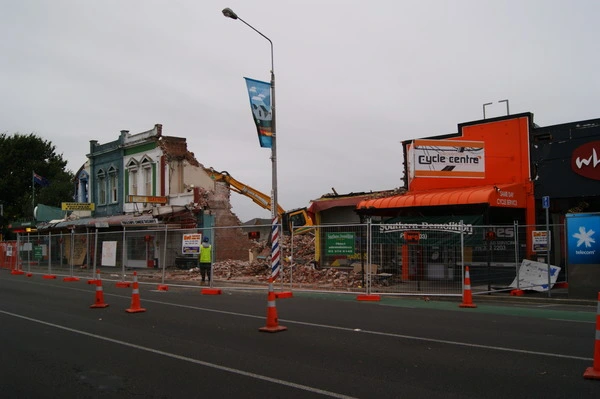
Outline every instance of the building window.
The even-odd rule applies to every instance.
[[[111,167],[108,172],[109,178],[108,176],[109,198],[110,203],[117,203],[118,201],[118,180],[117,169],[113,167]]]
[[[139,166],[136,160],[132,158],[127,164],[126,166],[128,173],[128,195],[138,195],[138,168]]]
[[[99,170],[97,174],[98,186],[98,204],[101,205],[105,205],[106,203],[106,199],[107,185],[106,176],[103,170]]]
[[[130,183],[129,193],[132,195],[137,195],[138,193],[138,183],[137,185],[138,176],[137,169],[134,169],[129,171],[129,175]]]
[[[152,162],[147,158],[145,156],[141,163],[142,182],[143,186],[143,191],[142,195],[150,196],[153,195],[153,173]]]
[[[152,195],[152,170],[149,164],[148,167],[144,167],[143,171],[144,183],[144,187],[145,195],[150,196],[148,195]]]

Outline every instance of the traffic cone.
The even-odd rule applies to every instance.
[[[273,288],[273,279],[269,278],[268,304],[267,311],[267,322],[265,327],[258,328],[260,332],[270,332],[272,333],[287,330],[287,327],[281,326],[278,324],[278,320],[276,306],[276,297]]]
[[[600,291],[598,294],[598,301],[596,319],[596,327],[595,338],[594,355],[593,366],[587,368],[583,375],[585,379],[595,379],[600,380]]]
[[[472,295],[470,277],[469,268],[467,265],[465,268],[465,278],[463,296],[463,301],[459,306],[459,307],[464,308],[476,308],[477,306],[472,301]]]
[[[130,308],[126,309],[126,312],[131,313],[141,312],[145,312],[146,310],[145,308],[141,308],[139,291],[139,287],[137,279],[137,274],[134,270],[133,277],[132,299]]]
[[[95,303],[91,305],[90,304],[90,308],[104,308],[110,306],[104,302],[103,290],[102,283],[100,276],[100,272],[98,270],[97,275],[96,284],[96,288]]]

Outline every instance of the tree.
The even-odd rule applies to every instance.
[[[20,220],[33,220],[33,207],[39,203],[51,206],[61,207],[61,202],[72,202],[74,174],[66,169],[67,162],[61,156],[56,154],[55,147],[52,143],[33,134],[23,135],[16,133],[10,136],[4,133],[0,137],[0,191],[0,201],[3,205],[4,215],[4,230],[8,223]],[[33,183],[33,171],[48,180],[50,184],[44,187]]]

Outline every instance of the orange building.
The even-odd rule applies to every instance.
[[[531,238],[536,222],[536,204],[531,173],[530,150],[530,134],[534,127],[531,112],[503,117],[458,124],[458,133],[412,140],[403,141],[405,194],[362,201],[357,205],[357,212],[364,216],[379,217],[381,223],[398,223],[401,229],[409,223],[448,223],[451,228],[461,221],[490,227],[490,231],[484,228],[478,230],[480,243],[473,245],[474,250],[469,261],[474,261],[499,247],[498,254],[502,250],[507,258],[514,255],[514,247],[502,246],[496,241],[496,247],[486,247],[484,234],[491,234],[495,238],[497,233],[505,230],[496,226],[506,225],[512,231],[506,239],[514,237],[514,226],[526,226],[526,245],[521,245],[522,257],[531,256]],[[400,255],[405,266],[414,259],[408,247],[404,244]],[[415,251],[419,258],[419,264],[427,264],[426,254]],[[449,253],[447,247],[430,251],[434,257],[438,252]],[[410,278],[406,266],[402,270],[403,278]],[[450,254],[448,259],[456,259],[457,254]]]

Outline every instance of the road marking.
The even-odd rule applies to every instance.
[[[565,319],[551,318],[547,320],[549,320],[565,322],[585,323],[588,324],[594,324],[597,322],[593,321],[589,321],[573,320]]]
[[[347,399],[357,399],[357,398],[296,383],[249,372],[191,358],[135,344],[119,340],[106,337],[60,325],[1,310],[0,313],[37,323],[78,334],[125,346],[176,359],[223,371],[248,377],[281,385],[334,398]]]

